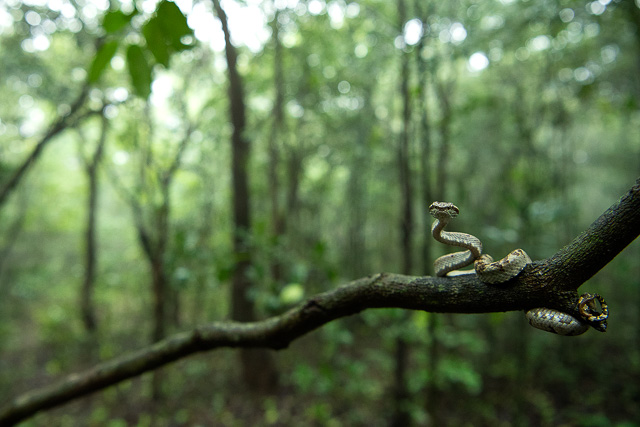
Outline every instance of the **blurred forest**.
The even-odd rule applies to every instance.
[[[389,0],[223,0],[0,0],[0,12],[0,408],[16,396],[197,325],[218,320],[256,320],[280,314],[307,298],[357,278],[382,271],[432,276],[434,259],[447,249],[431,239],[428,206],[434,200],[452,201],[462,211],[452,228],[480,236],[487,252],[501,257],[516,247],[525,249],[534,260],[549,257],[575,237],[630,188],[640,171],[640,3],[636,0]],[[31,418],[24,426],[316,425],[320,426],[401,425],[640,426],[640,242],[636,241],[579,290],[603,293],[611,310],[608,332],[565,338],[530,328],[522,313],[438,314],[397,309],[371,310],[326,325],[281,351],[224,349],[196,355]]]

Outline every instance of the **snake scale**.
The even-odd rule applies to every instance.
[[[532,262],[530,257],[521,249],[516,249],[500,260],[494,261],[492,257],[486,254],[482,254],[482,243],[476,236],[465,233],[443,231],[449,222],[459,214],[459,210],[454,204],[447,202],[433,202],[429,208],[429,212],[435,219],[432,228],[432,234],[435,240],[453,246],[461,247],[467,250],[445,255],[435,260],[435,268],[436,276],[443,277],[464,274],[476,274],[482,282],[490,284],[498,284],[506,282],[514,278],[523,271],[526,266]],[[598,330],[602,331],[606,330],[606,320],[608,316],[608,307],[603,298],[597,294],[583,294],[578,301],[578,306],[582,319],[577,318],[569,314],[549,308],[534,308],[527,311],[526,316],[531,326],[543,330],[561,335],[572,336],[579,335],[587,331],[590,324]],[[460,271],[459,269],[474,263],[474,270]]]

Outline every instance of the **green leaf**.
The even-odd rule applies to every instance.
[[[187,20],[175,3],[166,0],[161,2],[157,9],[157,17],[163,35],[167,43],[173,50],[178,51],[188,49],[192,46],[186,45],[182,42],[182,38],[186,36],[192,36],[193,32],[187,24]]]
[[[104,15],[102,26],[108,34],[114,33],[125,27],[131,20],[135,16],[135,12],[128,15],[120,11],[111,11]]]
[[[91,83],[94,83],[98,81],[104,70],[114,56],[119,44],[117,40],[113,40],[102,45],[96,54],[90,66],[88,74],[88,78]]]
[[[150,95],[152,78],[151,69],[144,55],[144,53],[141,47],[137,45],[131,45],[127,48],[126,59],[127,57],[128,68],[133,86],[136,93],[141,97],[146,98]]]
[[[169,59],[170,55],[166,41],[161,26],[157,17],[154,17],[145,24],[142,29],[142,33],[145,38],[147,47],[151,52],[157,62],[167,67],[169,64]]]

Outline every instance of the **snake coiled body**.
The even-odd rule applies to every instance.
[[[440,202],[435,202],[429,208],[430,212],[436,219],[432,227],[432,235],[438,241],[450,245],[468,249],[462,252],[457,252],[439,257],[435,262],[436,276],[443,277],[453,271],[471,264],[482,255],[482,244],[480,240],[474,236],[466,233],[450,232],[444,231],[444,227],[448,224],[449,220],[456,217],[459,213],[458,207],[450,203]]]
[[[432,227],[432,235],[439,242],[467,249],[466,251],[449,254],[438,258],[434,264],[436,276],[442,277],[461,273],[457,270],[473,263],[475,272],[482,282],[490,284],[498,284],[506,282],[514,278],[522,272],[526,266],[532,262],[529,256],[521,249],[516,249],[502,259],[494,262],[492,257],[482,253],[482,242],[471,234],[443,231],[448,222],[459,214],[459,209],[451,203],[445,202],[433,202],[429,208],[430,214],[436,219]],[[596,329],[602,331],[606,330],[606,320],[608,316],[608,308],[602,297],[596,294],[584,294],[579,298],[578,305],[582,320],[561,311],[548,308],[534,308],[526,312],[526,316],[530,324],[536,328],[561,335],[571,336],[580,335],[588,330],[588,322]]]
[[[432,234],[435,240],[449,245],[467,248],[465,252],[457,252],[439,257],[435,262],[435,268],[436,276],[443,277],[450,273],[474,263],[475,272],[484,283],[500,283],[505,282],[518,275],[531,260],[527,254],[521,249],[514,250],[504,258],[495,262],[491,256],[482,253],[482,243],[478,238],[470,234],[444,231],[444,229],[451,219],[455,218],[459,213],[459,209],[451,203],[445,202],[433,202],[429,208],[430,213],[435,219],[432,228]]]
[[[588,325],[576,318],[568,314],[555,310],[547,308],[534,308],[526,312],[526,317],[530,324],[536,328],[561,335],[570,336],[580,335],[588,330]]]

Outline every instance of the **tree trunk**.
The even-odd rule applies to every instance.
[[[97,246],[96,245],[96,224],[98,189],[98,166],[101,160],[106,139],[107,127],[108,122],[105,116],[102,114],[102,128],[100,138],[92,159],[86,165],[86,170],[89,184],[88,201],[87,221],[85,235],[85,273],[81,290],[81,310],[83,323],[87,332],[91,333],[95,331],[97,327],[97,322],[93,300],[94,287],[96,272]]]
[[[432,178],[433,150],[431,136],[431,126],[429,113],[428,96],[430,66],[422,55],[428,38],[423,34],[416,50],[416,57],[418,85],[420,89],[417,106],[420,124],[421,157],[420,155],[420,181],[422,185],[422,202],[420,207],[421,211],[423,231],[422,236],[421,266],[423,274],[428,275],[433,273],[433,266],[431,226],[433,220],[428,209],[430,205],[434,200]],[[431,418],[432,425],[439,425],[437,417],[437,398],[436,377],[439,354],[439,345],[436,339],[438,327],[439,315],[435,313],[426,313],[428,329],[427,334],[430,338],[426,351],[428,356],[426,369],[429,374],[429,379],[424,388],[425,409]],[[428,21],[428,13],[422,9],[422,0],[416,0],[414,4],[417,14],[424,24]]]
[[[231,143],[232,147],[233,240],[235,264],[232,275],[232,293],[231,316],[234,321],[249,322],[256,320],[254,304],[248,293],[253,285],[249,274],[252,267],[252,250],[249,237],[251,232],[250,203],[250,195],[248,181],[248,163],[251,145],[244,135],[246,123],[245,114],[245,104],[242,80],[237,70],[237,53],[230,40],[230,34],[227,23],[227,17],[218,0],[211,0],[222,25],[225,38],[225,50],[229,82],[230,119],[233,127]],[[277,387],[277,373],[271,353],[263,349],[241,349],[242,375],[245,385],[253,391],[260,393],[273,393]]]
[[[162,340],[166,335],[166,283],[167,285],[166,275],[164,267],[164,263],[160,256],[156,255],[151,261],[153,298],[153,311],[154,325],[152,335],[152,341],[155,342]]]
[[[410,157],[409,137],[411,116],[410,95],[408,87],[409,83],[409,55],[403,52],[402,57],[401,84],[401,94],[403,102],[403,129],[400,136],[400,140],[398,150],[398,163],[400,175],[400,190],[402,199],[401,203],[402,207],[401,218],[401,237],[402,271],[406,274],[410,274],[413,269],[413,259],[412,255],[413,251],[413,190]],[[399,4],[403,4],[404,0],[399,0]]]
[[[280,26],[278,20],[280,10],[276,10],[272,25],[274,48],[274,75],[275,97],[272,114],[273,120],[269,142],[269,167],[268,172],[273,242],[274,251],[271,257],[271,264],[270,268],[273,282],[276,286],[282,281],[282,263],[278,249],[286,229],[285,215],[283,215],[280,204],[281,196],[281,190],[278,170],[280,163],[280,146],[279,142],[284,132],[284,88],[282,54],[282,46],[279,34]]]
[[[354,138],[355,144],[350,171],[351,171],[345,195],[346,199],[344,205],[349,207],[348,241],[345,250],[344,258],[347,262],[348,272],[351,277],[362,276],[368,269],[366,257],[362,255],[366,252],[365,232],[367,217],[366,198],[367,192],[369,156],[368,142],[371,134],[371,123],[375,122],[375,114],[372,103],[373,86],[363,87],[363,99],[362,120],[355,130],[356,134]]]
[[[202,201],[200,210],[198,230],[197,253],[196,261],[199,265],[196,269],[195,288],[191,305],[193,307],[190,314],[190,323],[195,324],[205,321],[207,308],[207,283],[211,280],[212,272],[211,260],[212,256],[211,238],[214,228],[214,196],[216,189],[216,181],[212,170],[208,167],[215,154],[216,147],[207,146],[203,147],[201,179],[204,187],[210,190],[201,194]]]
[[[432,219],[428,209],[429,205],[433,202],[432,177],[431,165],[432,163],[432,152],[431,131],[428,104],[429,67],[422,54],[426,44],[426,38],[423,34],[416,50],[417,73],[419,92],[417,107],[420,123],[419,132],[421,144],[420,161],[420,181],[422,185],[422,202],[421,211],[422,221],[424,229],[423,233],[421,266],[424,274],[429,274],[432,268],[432,263],[431,246],[432,240],[430,231],[431,227]],[[416,0],[414,3],[418,15],[423,22],[427,22],[427,18],[426,13],[423,13],[420,8],[422,1]]]
[[[4,244],[0,249],[0,283],[9,283],[3,279],[5,265],[10,261],[9,257],[15,245],[19,238],[25,222],[27,205],[25,197],[19,197],[18,202],[19,207],[18,212],[10,225],[4,230],[5,235]],[[2,291],[7,292],[6,288]]]
[[[438,200],[446,200],[447,194],[447,189],[446,184],[448,176],[447,164],[449,159],[451,113],[450,99],[451,95],[451,85],[445,85],[445,83],[440,82],[435,85],[438,90],[438,98],[440,105],[442,115],[439,126],[439,131],[441,139],[441,143],[436,170],[436,185],[434,197]]]
[[[150,340],[154,343],[162,340],[166,335],[165,297],[166,279],[164,260],[164,250],[160,249],[157,242],[154,243],[148,231],[143,223],[141,215],[136,217],[136,223],[139,241],[150,266],[151,272],[151,283],[153,298],[152,315],[153,313],[153,326]],[[152,380],[152,400],[158,402],[161,397],[161,371],[159,370],[154,373]]]
[[[411,274],[413,267],[413,200],[412,175],[411,171],[409,137],[411,117],[411,109],[409,87],[409,55],[405,52],[401,52],[400,94],[402,98],[402,121],[403,125],[398,147],[398,167],[400,174],[399,180],[401,199],[401,219],[400,223],[401,239],[400,243],[402,260],[402,270],[404,274]],[[411,426],[411,418],[408,410],[409,394],[406,379],[406,373],[411,350],[403,335],[396,336],[395,348],[394,405],[391,427]],[[404,25],[406,20],[406,5],[404,0],[398,0],[398,21],[400,34],[403,34]]]

